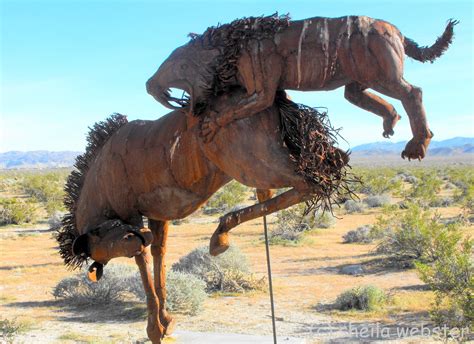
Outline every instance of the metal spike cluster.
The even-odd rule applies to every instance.
[[[64,203],[68,211],[62,220],[62,227],[55,233],[55,237],[59,244],[60,248],[60,254],[66,265],[73,269],[80,267],[87,259],[82,256],[75,256],[72,251],[72,245],[75,239],[79,234],[76,224],[75,217],[76,206],[90,163],[97,155],[100,150],[107,141],[117,130],[128,122],[126,116],[119,114],[114,114],[104,121],[96,123],[90,130],[87,139],[87,146],[84,154],[77,156],[74,166],[75,169],[69,175],[64,189],[65,193]]]
[[[231,87],[236,85],[237,63],[242,50],[246,48],[246,43],[253,40],[273,39],[275,34],[290,25],[290,18],[288,14],[284,15],[275,14],[269,16],[253,17],[238,19],[228,24],[208,28],[202,35],[193,34],[191,37],[193,44],[200,44],[205,49],[220,49],[221,53],[217,58],[215,62],[207,72],[212,81],[205,90],[205,94],[206,98],[214,97],[229,91]],[[206,106],[199,106],[199,111],[195,111],[196,116],[202,114],[207,107],[208,101],[204,101]]]
[[[339,204],[348,198],[356,198],[349,185],[359,180],[348,171],[351,167],[345,162],[340,150],[336,148],[338,138],[340,138],[339,131],[331,126],[326,112],[320,112],[313,108],[301,104],[297,104],[289,100],[284,92],[280,91],[277,95],[276,100],[280,113],[282,139],[290,151],[290,158],[296,165],[295,171],[304,178],[310,185],[314,186],[313,198],[307,202],[306,213],[319,209],[332,211],[333,206]],[[346,152],[347,158],[351,152]]]

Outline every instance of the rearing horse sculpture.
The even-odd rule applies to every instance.
[[[115,257],[134,257],[139,268],[147,299],[148,315],[147,333],[153,343],[160,343],[163,335],[171,333],[174,323],[165,306],[166,293],[164,260],[169,220],[183,218],[195,211],[219,188],[233,179],[257,189],[260,203],[225,215],[221,219],[217,230],[212,236],[210,250],[215,256],[228,248],[228,231],[241,223],[314,198],[322,202],[340,193],[346,178],[345,167],[348,162],[347,154],[336,148],[329,133],[310,109],[292,103],[281,94],[274,105],[258,114],[232,123],[219,131],[211,143],[205,143],[199,136],[198,117],[186,117],[179,111],[172,112],[156,121],[138,121],[127,122],[125,117],[117,115],[92,127],[86,153],[76,160],[76,169],[68,178],[66,203],[70,212],[63,220],[63,226],[57,234],[61,255],[69,267],[79,267],[89,258],[95,261],[89,269],[91,278],[100,279],[102,267]],[[218,98],[213,106],[218,110],[241,99],[243,91],[237,90]],[[268,190],[287,187],[291,189],[273,198]],[[154,266],[154,282],[150,269],[150,243]],[[149,219],[149,229],[143,226],[143,215]],[[305,137],[296,137],[295,131]]]

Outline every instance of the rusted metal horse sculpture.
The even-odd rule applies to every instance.
[[[66,203],[70,212],[63,220],[63,226],[57,234],[61,255],[70,267],[79,267],[89,258],[95,261],[89,269],[91,279],[99,279],[104,265],[113,257],[134,257],[140,271],[147,299],[148,315],[147,333],[153,343],[160,343],[162,336],[171,332],[174,324],[173,319],[166,311],[165,265],[164,261],[169,220],[183,218],[195,211],[217,190],[232,179],[257,189],[261,203],[224,215],[212,237],[210,250],[212,254],[222,253],[228,246],[228,231],[241,223],[288,207],[303,201],[330,202],[330,197],[340,195],[346,178],[347,154],[334,147],[334,142],[321,120],[315,117],[311,109],[291,103],[282,93],[275,105],[251,117],[233,122],[220,130],[211,143],[204,143],[199,134],[198,118],[184,116],[181,111],[174,111],[156,121],[128,121],[119,114],[92,127],[86,153],[77,159],[75,171],[68,178]],[[231,94],[221,96],[213,105],[217,111],[239,100],[244,95],[242,91],[236,91]],[[272,198],[268,189],[291,187],[289,191]],[[150,270],[150,243],[154,266],[154,282]],[[144,228],[143,215],[149,219],[149,228]]]
[[[366,89],[370,88],[401,101],[409,117],[413,137],[407,144],[402,154],[402,158],[423,159],[433,134],[428,126],[423,106],[421,89],[407,82],[403,77],[404,54],[421,62],[433,61],[444,53],[452,40],[455,21],[449,21],[444,32],[431,47],[419,47],[417,43],[406,37],[393,25],[387,22],[363,16],[348,16],[337,18],[317,17],[290,22],[288,16],[273,15],[268,17],[249,17],[216,27],[211,27],[202,35],[192,34],[190,42],[174,51],[147,83],[147,90],[157,101],[170,108],[181,108],[190,115],[197,115],[209,106],[209,98],[221,94],[234,87],[243,87],[247,93],[236,105],[229,105],[221,111],[208,113],[202,127],[202,134],[209,142],[218,129],[237,119],[252,115],[272,105],[277,90],[291,89],[305,91],[332,90],[345,85],[345,98],[350,102],[383,118],[383,137],[394,135],[393,129],[400,117],[393,106]],[[186,91],[190,98],[182,99],[170,96],[169,88],[176,88]]]

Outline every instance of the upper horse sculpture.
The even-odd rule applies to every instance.
[[[412,85],[403,78],[404,54],[422,62],[433,61],[442,55],[452,42],[453,28],[458,22],[450,19],[444,32],[431,47],[420,47],[412,40],[406,37],[393,25],[387,22],[363,16],[348,16],[337,18],[316,17],[304,20],[290,21],[288,16],[274,15],[266,17],[252,17],[236,20],[229,24],[208,28],[202,35],[192,34],[190,42],[176,49],[147,82],[147,92],[167,108],[181,109],[189,115],[199,115],[209,107],[211,97],[220,95],[235,87],[245,88],[246,93],[239,102],[219,112],[209,111],[201,126],[201,133],[207,142],[211,140],[218,129],[237,119],[255,114],[273,104],[276,91],[287,89],[307,91],[330,90],[345,86],[345,98],[354,104],[383,118],[383,136],[387,138],[394,134],[393,128],[400,118],[393,106],[378,96],[366,90],[370,88],[401,101],[409,117],[413,137],[407,144],[401,156],[410,159],[421,159],[425,157],[428,145],[433,135],[428,126],[422,102],[422,92],[420,88]],[[178,88],[188,93],[185,97],[177,98],[171,96],[169,88]]]

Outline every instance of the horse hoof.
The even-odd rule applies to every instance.
[[[229,247],[230,246],[228,233],[224,232],[225,233],[219,233],[215,232],[212,236],[210,242],[210,248],[209,252],[212,256],[216,256],[226,251]]]
[[[167,336],[171,335],[172,334],[174,330],[176,325],[176,321],[174,318],[170,317],[168,317],[168,319],[164,321],[163,320],[164,331],[164,335]]]

